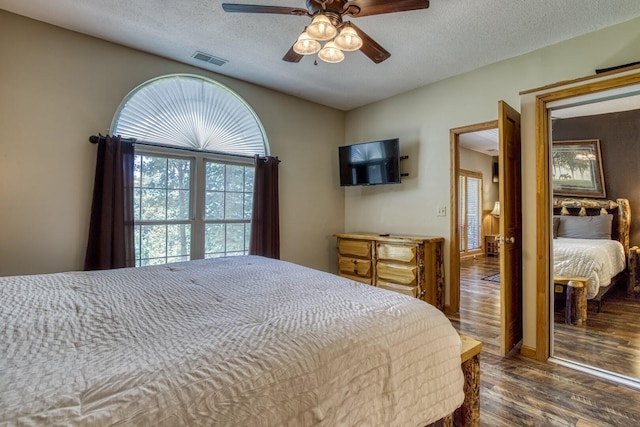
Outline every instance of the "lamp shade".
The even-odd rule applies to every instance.
[[[331,42],[326,43],[324,47],[319,51],[318,56],[323,61],[330,63],[337,63],[341,62],[344,58],[344,54],[341,50],[336,47],[334,41],[329,41]]]
[[[500,201],[496,201],[494,205],[494,207],[491,213],[492,216],[499,217],[500,215]]]
[[[331,21],[323,14],[318,14],[307,28],[307,32],[310,37],[316,40],[322,41],[331,39],[335,36],[337,32],[336,28],[332,25]]]
[[[308,55],[317,53],[321,48],[321,44],[316,40],[310,37],[305,30],[298,38],[296,42],[293,46],[293,50],[297,53],[301,55]]]
[[[354,51],[360,49],[363,43],[362,39],[358,35],[354,28],[350,26],[345,26],[340,33],[334,40],[335,43],[338,48],[344,51]]]

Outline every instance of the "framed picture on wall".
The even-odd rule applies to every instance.
[[[552,154],[551,171],[553,190],[553,195],[605,198],[606,194],[599,139],[554,141],[552,145]]]

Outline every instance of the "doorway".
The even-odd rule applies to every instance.
[[[640,355],[636,349],[640,343],[640,322],[637,318],[640,302],[633,296],[627,295],[627,278],[625,274],[625,255],[629,253],[629,246],[625,236],[637,236],[626,229],[623,237],[613,232],[615,239],[603,241],[603,245],[616,244],[616,253],[621,256],[611,259],[610,269],[594,269],[598,274],[589,274],[587,319],[578,326],[566,321],[566,298],[557,298],[563,294],[554,292],[551,299],[552,329],[551,355],[556,360],[580,366],[606,374],[610,373],[624,382],[639,382],[635,386],[640,388]],[[621,225],[620,218],[632,216],[620,210],[629,205],[632,214],[637,211],[640,201],[637,195],[637,184],[640,137],[636,128],[640,118],[640,100],[635,95],[610,98],[604,92],[604,100],[599,99],[576,105],[570,100],[571,105],[549,105],[552,148],[569,139],[598,146],[600,153],[596,161],[601,167],[602,176],[596,176],[602,184],[601,200],[612,207],[606,211],[617,218],[617,225]],[[587,271],[566,262],[573,241],[581,241],[563,236],[552,240],[552,255],[553,277],[566,276],[568,272]],[[555,200],[559,197],[552,191]]]
[[[450,251],[450,298],[449,311],[455,313],[459,311],[460,305],[460,244],[462,231],[459,226],[460,222],[459,212],[460,208],[459,202],[460,196],[459,184],[460,168],[460,139],[462,135],[494,130],[498,129],[498,123],[496,119],[495,121],[485,122],[453,129],[450,130],[451,158],[451,228]]]
[[[536,356],[540,361],[554,356],[554,344],[555,324],[552,286],[554,279],[553,249],[554,245],[551,230],[553,188],[551,184],[551,141],[555,141],[552,123],[553,116],[566,115],[570,108],[579,107],[592,109],[590,123],[596,122],[595,116],[605,113],[604,108],[614,100],[628,104],[626,108],[636,109],[640,108],[640,103],[635,107],[629,107],[640,90],[640,74],[637,70],[593,76],[586,81],[575,82],[555,91],[537,95],[536,110],[537,124],[539,131],[537,135],[536,148],[538,155],[536,168],[537,178],[537,187],[540,191],[537,201],[537,250],[539,262],[536,273],[537,291],[537,311]],[[622,355],[622,351],[636,347],[640,343],[632,341],[638,339],[622,330],[613,332],[612,323],[608,326],[610,334],[600,336],[597,342],[613,344],[613,350],[607,350],[608,367],[602,365],[598,366],[597,357],[581,359],[562,354],[562,360],[575,368],[636,386],[640,386],[640,372],[633,373],[625,368],[638,363],[633,361],[635,354]],[[571,335],[576,343],[580,336],[594,336],[599,333],[596,322],[604,320],[606,316],[594,316],[586,320],[586,327],[576,329]],[[614,168],[624,169],[625,179],[630,182],[636,182],[634,176],[637,172],[637,157],[633,158],[635,169],[625,168],[618,159],[615,163]],[[607,190],[607,200],[627,196],[611,185]],[[632,218],[636,218],[640,203],[636,202],[636,207],[631,205]],[[626,360],[625,365],[618,370],[613,362],[619,359]],[[621,158],[633,156],[628,143],[624,148],[625,152]],[[640,139],[636,132],[630,137],[640,146]],[[637,244],[634,238],[637,233],[631,229],[631,244]],[[613,343],[622,336],[625,336],[621,345]],[[620,320],[621,315],[611,317]],[[590,320],[593,328],[588,330]],[[558,330],[567,328],[558,326]],[[623,145],[621,141],[616,142]]]
[[[499,199],[501,203],[499,224],[502,232],[499,237],[500,251],[500,309],[501,329],[500,346],[502,355],[506,355],[515,350],[522,340],[522,243],[521,180],[520,141],[520,114],[501,100],[498,104],[498,120],[454,129],[450,130],[451,154],[451,200],[450,279],[450,304],[448,308],[450,312],[458,312],[460,307],[460,238],[459,205],[460,137],[464,134],[498,128],[499,138]]]

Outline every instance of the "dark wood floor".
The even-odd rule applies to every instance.
[[[561,306],[555,310],[554,347],[554,356],[574,361],[633,378],[640,378],[640,300],[633,297],[627,297],[625,283],[619,283],[604,297],[599,313],[595,303],[589,302],[586,326],[573,326],[564,324],[564,310]]]
[[[508,358],[500,358],[499,283],[486,281],[481,279],[498,271],[498,257],[479,258],[461,263],[461,313],[449,316],[453,325],[462,333],[475,337],[483,342],[483,350],[481,354],[481,426],[494,427],[505,426],[578,426],[582,427],[601,426],[640,426],[640,391],[629,387],[605,380],[550,362],[538,362],[518,355]]]

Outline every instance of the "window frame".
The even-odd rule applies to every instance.
[[[459,201],[458,199],[459,209],[460,245],[459,251],[462,256],[474,255],[481,254],[483,250],[483,238],[482,215],[484,178],[482,172],[460,169],[458,181],[459,187]],[[478,180],[478,227],[477,231],[478,235],[478,248],[469,249],[468,235],[469,223],[468,225],[467,205],[468,183],[469,178]]]
[[[217,223],[232,224],[236,223],[251,224],[253,216],[253,210],[250,219],[214,220],[207,220],[205,215],[206,209],[205,205],[206,191],[206,166],[207,162],[223,163],[227,165],[254,166],[254,157],[235,155],[228,155],[203,151],[190,150],[146,144],[135,143],[134,148],[134,155],[151,156],[165,158],[172,158],[191,161],[190,182],[190,193],[189,220],[142,220],[134,221],[134,227],[141,225],[191,224],[191,240],[189,260],[205,259],[205,232],[206,224]],[[142,260],[136,257],[136,264]],[[225,238],[225,253],[227,252]]]

